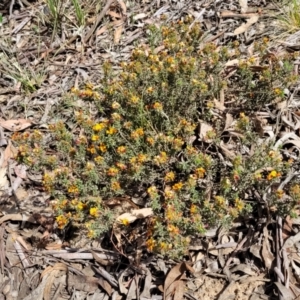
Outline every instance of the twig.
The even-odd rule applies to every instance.
[[[89,30],[84,39],[84,43],[87,43],[94,32],[99,25],[104,16],[114,0],[108,0],[105,6],[98,17],[97,17],[96,21],[91,29]]]
[[[276,266],[274,269],[274,270],[277,275],[277,280],[279,284],[284,283],[284,275],[282,274],[281,267],[281,263],[280,252],[282,244],[280,247],[280,232],[282,225],[282,221],[281,217],[279,217],[277,218],[276,235]],[[279,293],[279,300],[283,300],[283,297],[281,293]]]
[[[281,272],[282,274],[281,268],[281,264],[280,251],[282,246],[280,242],[281,241],[280,236],[280,231],[282,227],[282,221],[281,217],[279,217],[277,218],[276,235],[276,266],[280,274]],[[278,276],[278,280],[280,283],[284,283],[284,276],[282,281],[282,276]],[[276,273],[278,274],[277,271]]]
[[[1,273],[4,277],[4,269],[5,253],[4,236],[4,225],[2,224],[0,228],[0,261]]]
[[[15,0],[12,0],[10,4],[9,11],[10,19],[12,17],[13,11],[13,7],[15,3]]]
[[[248,239],[252,231],[252,230],[250,227],[249,230],[247,234],[237,246],[231,254],[228,260],[227,260],[223,269],[227,267],[228,267],[232,260],[235,254],[242,248],[244,244]]]

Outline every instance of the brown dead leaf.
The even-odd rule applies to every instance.
[[[0,196],[3,192],[2,191],[6,190],[6,189],[8,186],[9,182],[6,175],[7,172],[7,168],[0,168]]]
[[[114,21],[115,32],[114,33],[114,44],[119,44],[121,36],[123,29],[124,21],[123,19],[121,20]]]
[[[32,122],[26,119],[7,120],[2,120],[4,119],[0,120],[0,126],[1,126],[6,129],[10,131],[16,132],[19,131],[23,130],[31,126],[32,124]]]
[[[27,174],[26,172],[27,168],[26,165],[22,164],[23,165],[18,165],[14,168],[15,174],[19,177],[23,179],[26,179],[27,178]]]
[[[291,290],[286,287],[279,282],[274,282],[278,289],[280,293],[283,297],[282,299],[287,300],[293,300],[295,299],[294,295]]]
[[[96,31],[96,36],[98,36],[102,34],[107,31],[107,26],[106,25],[102,26],[99,30]]]
[[[268,67],[266,66],[262,66],[256,65],[258,66],[250,66],[251,71],[256,72],[263,72],[263,71],[268,69]]]
[[[74,288],[77,290],[81,291],[88,292],[92,293],[96,291],[98,287],[99,281],[99,279],[94,277],[81,275],[75,275],[70,272],[68,272],[67,281],[68,289],[71,290]]]
[[[248,0],[239,0],[239,2],[241,9],[241,13],[246,13],[248,9]]]
[[[164,300],[168,300],[172,298],[170,296],[174,293],[176,293],[176,289],[180,283],[182,276],[184,276],[185,272],[191,268],[190,265],[188,268],[186,262],[181,262],[170,270],[165,280],[164,289]],[[178,292],[178,296],[181,292],[179,288]],[[181,298],[176,298],[177,299],[183,299],[183,297]],[[175,298],[175,296],[174,295],[174,300]],[[192,270],[194,270],[193,267]]]
[[[226,108],[222,102],[223,101],[219,101],[216,99],[213,100],[214,104],[214,107],[220,110],[220,111],[224,111]]]
[[[12,144],[10,140],[9,139],[8,144],[4,152],[3,162],[1,167],[5,168],[6,167],[7,167],[9,159],[13,158],[17,154],[17,150],[16,149]]]
[[[104,279],[101,277],[99,278],[98,279],[98,283],[105,291],[110,297],[112,293],[112,288],[108,281]]]
[[[143,19],[147,17],[147,14],[143,13],[140,13],[138,14],[134,16],[133,15],[133,20],[136,21],[140,19]]]
[[[114,11],[111,10],[107,12],[107,15],[111,16],[112,18],[121,19],[122,18],[122,14],[118,13]]]
[[[103,266],[105,266],[110,265],[114,263],[114,261],[111,261],[107,259],[102,259],[95,251],[91,250],[91,252],[93,256],[94,259]]]
[[[157,54],[165,49],[165,47],[166,46],[162,45],[157,47],[153,50],[153,53]],[[299,114],[300,116],[300,112],[299,110]]]
[[[237,35],[241,34],[247,31],[250,26],[256,23],[259,19],[259,15],[255,15],[253,16],[249,19],[248,19],[246,23],[243,24],[234,30],[234,34]]]
[[[230,128],[234,121],[234,119],[232,115],[232,114],[227,113],[226,116],[225,125],[223,131],[225,131]]]
[[[20,187],[15,191],[16,197],[17,195],[18,200],[23,201],[28,198],[28,194],[29,195],[27,191],[24,188]]]
[[[41,278],[45,277],[48,273],[49,274],[54,271],[62,271],[66,272],[68,271],[68,267],[63,263],[57,263],[53,266],[50,266],[46,267],[44,271],[41,274]]]
[[[55,242],[51,243],[50,243],[45,246],[45,249],[50,250],[58,250],[62,249],[63,244],[59,244]]]
[[[234,60],[230,60],[225,63],[226,68],[227,67],[238,66],[238,65],[240,62],[240,60],[238,59],[232,59]]]
[[[146,218],[147,217],[153,215],[153,210],[150,208],[144,208],[140,209],[132,210],[131,213],[125,213],[117,217],[116,221],[119,223],[123,223],[123,220],[127,220],[125,221],[131,223],[138,219]]]
[[[289,237],[290,237],[292,233],[292,229],[293,221],[290,216],[287,216],[284,221],[282,233],[283,237],[283,240],[285,240]]]
[[[274,261],[274,256],[271,251],[270,249],[270,245],[268,239],[268,231],[266,227],[264,227],[264,234],[263,243],[262,252],[262,256],[264,260],[265,265],[267,269],[270,269],[272,265],[273,259]]]
[[[225,143],[221,143],[220,146],[220,147],[222,150],[222,151],[226,157],[230,160],[234,160],[236,156],[235,153],[229,150],[228,149],[224,144]]]
[[[118,4],[119,4],[122,10],[122,13],[125,15],[127,11],[127,9],[126,5],[123,0],[118,0]]]
[[[46,300],[51,300],[51,291],[54,283],[59,273],[62,272],[67,273],[68,269],[68,268],[65,264],[61,263],[57,263],[52,267],[53,266],[48,267],[42,272],[41,277],[41,278],[45,277],[46,283],[43,293],[43,299]]]
[[[18,241],[25,249],[29,251],[33,249],[32,248],[31,245],[26,242],[23,238],[23,237],[19,235],[14,232],[12,234],[12,238],[16,241]]]
[[[208,143],[212,141],[212,140],[207,138],[207,133],[213,131],[213,127],[210,125],[202,121],[200,121],[199,136],[199,140],[202,141],[208,142]]]
[[[264,133],[264,128],[263,126],[265,125],[263,119],[260,118],[256,116],[257,117],[253,118],[253,124],[254,122],[255,131],[260,135],[258,136],[263,137]]]
[[[174,295],[173,299],[176,300],[180,300],[184,299],[185,283],[181,280],[179,281],[178,281],[176,286]]]

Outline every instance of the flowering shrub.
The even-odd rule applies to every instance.
[[[291,165],[291,161],[286,161],[278,149],[273,149],[271,144],[261,143],[255,130],[253,113],[276,99],[284,97],[283,89],[295,81],[290,62],[294,58],[289,56],[281,58],[283,63],[266,53],[267,41],[255,45],[259,57],[242,59],[237,43],[222,47],[202,43],[203,34],[200,24],[196,23],[191,26],[191,19],[187,19],[168,26],[149,27],[152,45],[136,48],[132,53],[130,61],[121,63],[121,72],[115,73],[110,62],[105,62],[103,66],[103,78],[97,90],[90,83],[80,90],[73,88],[69,96],[75,100],[79,98],[89,101],[97,108],[97,115],[92,115],[83,108],[74,111],[75,129],[71,131],[64,122],[59,121],[49,125],[55,151],[47,149],[49,142],[42,138],[41,132],[14,134],[13,139],[19,146],[18,160],[30,166],[44,170],[43,186],[53,197],[52,205],[57,217],[58,228],[64,228],[70,220],[85,227],[90,237],[96,237],[109,229],[114,219],[113,212],[105,204],[104,200],[117,196],[143,197],[146,201],[145,205],[153,209],[154,215],[147,224],[147,235],[145,244],[149,250],[176,256],[186,250],[190,237],[204,232],[206,228],[220,224],[229,224],[233,219],[248,213],[256,206],[259,200],[255,195],[263,195],[274,189]],[[235,118],[234,156],[223,159],[222,146],[227,137],[223,132],[225,118],[217,112],[215,100],[226,89],[226,108]],[[299,187],[296,183],[269,195],[265,208],[272,207],[284,214],[289,213],[299,200]],[[199,134],[200,119],[212,127],[203,138]],[[225,69],[225,62],[239,58],[239,64]],[[290,194],[292,200],[285,204],[281,199],[286,194]],[[244,154],[241,149],[252,149]],[[124,219],[123,226],[129,226],[128,222]],[[255,67],[259,63],[263,66]]]

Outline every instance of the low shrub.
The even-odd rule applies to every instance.
[[[193,23],[190,17],[172,24],[159,27],[149,26],[149,44],[133,49],[130,61],[120,63],[120,69],[115,71],[113,64],[107,61],[103,65],[103,78],[96,89],[90,83],[80,89],[73,88],[67,96],[70,102],[82,99],[89,105],[75,110],[72,131],[64,121],[56,121],[49,125],[47,138],[39,131],[14,134],[13,139],[19,146],[18,158],[19,162],[44,171],[43,180],[44,189],[51,194],[58,227],[63,229],[69,221],[84,226],[91,238],[97,237],[110,228],[115,218],[112,210],[105,205],[105,200],[118,196],[128,196],[142,199],[145,206],[153,208],[154,215],[147,223],[145,244],[150,251],[157,251],[174,257],[184,253],[192,237],[202,233],[212,226],[230,224],[233,219],[249,215],[262,202],[267,211],[288,215],[299,200],[299,184],[291,182],[281,190],[275,190],[293,163],[283,157],[280,150],[273,147],[274,143],[266,143],[256,128],[256,112],[284,98],[284,90],[297,80],[292,67],[293,55],[288,55],[278,58],[267,51],[268,43],[267,39],[255,44],[254,55],[248,58],[241,55],[237,41],[221,47],[203,41],[204,34],[199,23]],[[220,107],[219,94],[224,94],[224,107]],[[96,108],[97,114],[91,114],[88,109],[91,104]],[[226,121],[229,116],[233,117],[229,130]],[[283,201],[284,195],[289,195],[289,201]],[[123,227],[130,226],[124,220]],[[207,130],[200,129],[205,125]]]

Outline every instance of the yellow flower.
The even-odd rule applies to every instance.
[[[154,249],[156,245],[156,241],[152,238],[150,238],[150,239],[146,241],[146,244],[148,251],[152,252]]]
[[[68,222],[68,220],[65,215],[60,215],[56,217],[56,221],[59,229],[63,229],[65,227]]]
[[[107,129],[106,132],[107,134],[112,135],[116,133],[117,133],[117,129],[113,127],[109,127],[108,131]]]
[[[172,235],[176,235],[180,234],[180,232],[179,228],[171,224],[169,225],[168,226],[168,230]]]
[[[78,199],[76,198],[72,200],[71,201],[71,205],[76,206],[78,203]]]
[[[140,153],[139,155],[138,153],[137,160],[139,163],[143,163],[143,162],[147,161],[147,155]]]
[[[165,215],[166,215],[166,219],[169,221],[175,221],[179,219],[181,216],[182,218],[182,213],[175,210],[174,205],[167,205]]]
[[[214,197],[216,201],[216,203],[220,206],[224,206],[225,204],[225,198],[221,196],[216,196]]]
[[[140,98],[138,96],[134,95],[132,95],[129,101],[131,104],[137,104],[140,100]]]
[[[106,124],[104,123],[98,123],[94,125],[92,129],[97,132],[101,131],[102,130],[106,127]]]
[[[282,94],[282,90],[280,88],[276,88],[275,87],[274,92],[276,95],[281,95]]]
[[[158,196],[157,189],[155,186],[150,186],[147,190],[147,192],[151,199],[153,199],[157,197]]]
[[[160,155],[155,156],[154,161],[157,165],[164,164],[168,161],[168,157],[166,153],[167,152],[160,152]]]
[[[99,150],[102,152],[106,152],[107,151],[107,147],[103,144],[101,143],[99,146]]]
[[[175,138],[173,141],[173,148],[178,150],[181,149],[181,148],[184,143],[184,141],[180,138]]]
[[[96,234],[94,230],[90,229],[88,232],[87,236],[90,238],[95,238],[96,236]]]
[[[272,151],[269,151],[268,155],[270,156],[268,157],[274,158],[276,155],[276,151],[270,150]]]
[[[190,213],[192,214],[196,214],[198,211],[198,209],[196,205],[194,204],[192,204],[190,208]]]
[[[89,162],[87,162],[86,167],[85,166],[86,170],[90,171],[94,169],[94,167],[95,167],[93,163]]]
[[[281,176],[281,174],[275,170],[273,170],[267,175],[267,179],[270,180],[272,180],[273,179]]]
[[[98,164],[102,163],[104,160],[105,159],[101,156],[98,156],[94,158],[94,161]]]
[[[153,138],[151,137],[147,137],[146,142],[147,140],[147,144],[148,143],[152,146],[153,146],[155,142]]]
[[[173,200],[175,197],[175,192],[172,190],[171,190],[169,186],[167,186],[164,191],[164,193],[165,199],[169,200]]]
[[[154,88],[151,86],[147,88],[146,91],[146,92],[150,94],[154,92]]]
[[[168,244],[164,242],[161,242],[159,245],[161,251],[163,251],[163,252],[167,250],[168,248]]]
[[[276,196],[280,199],[283,197],[284,193],[284,191],[282,190],[277,190],[276,192]]]
[[[237,209],[235,208],[231,208],[233,207],[229,208],[229,213],[231,217],[236,218],[238,217],[239,213]]]
[[[166,174],[164,178],[165,182],[170,182],[174,180],[175,178],[175,173],[173,172],[170,172],[166,173]]]
[[[244,207],[244,203],[241,199],[237,198],[235,200],[235,207],[238,211],[242,211]]]
[[[162,111],[163,109],[163,107],[161,103],[157,102],[156,101],[153,105],[153,109],[154,109],[158,111]]]
[[[120,220],[121,222],[124,226],[128,226],[130,223],[128,219],[126,218]]]
[[[126,147],[124,146],[120,146],[117,148],[117,152],[120,154],[124,154],[126,151]]]
[[[195,175],[198,177],[196,178],[203,178],[206,172],[204,168],[200,167],[201,168],[197,168],[195,171]]]
[[[95,207],[91,207],[90,210],[90,212],[89,212],[91,216],[96,217],[97,217],[99,213],[98,208]]]
[[[125,129],[130,129],[132,126],[132,122],[125,122],[123,125]]]
[[[86,206],[84,203],[80,202],[77,204],[77,209],[79,210],[83,210]]]
[[[118,102],[114,101],[111,106],[113,109],[119,109],[120,108],[120,104]]]
[[[130,162],[132,165],[136,164],[137,160],[137,157],[132,157],[131,159],[130,157]]]
[[[119,169],[124,170],[128,169],[127,168],[127,166],[123,163],[117,162],[116,165]]]
[[[186,151],[188,155],[193,155],[197,154],[197,149],[194,147],[189,145],[186,147]]]
[[[131,133],[131,137],[134,139],[136,139],[144,135],[144,132],[143,128],[139,128],[135,130]]]
[[[174,191],[178,191],[182,189],[183,185],[183,183],[181,182],[179,182],[175,184],[172,186],[172,188]]]
[[[120,184],[118,181],[113,181],[111,184],[111,189],[114,191],[119,191],[121,189]]]
[[[112,176],[112,177],[116,176],[119,172],[120,171],[116,168],[114,167],[110,167],[112,168],[109,168],[107,172],[108,176]]]
[[[215,105],[213,101],[208,101],[206,105],[207,107],[207,108],[211,109],[215,107]]]
[[[196,176],[194,174],[190,174],[189,179],[188,177],[187,183],[188,187],[192,188],[196,186],[197,182],[196,181]]]
[[[116,113],[112,113],[111,116],[114,121],[120,121],[122,118],[120,114]]]
[[[79,190],[77,186],[75,185],[71,185],[70,187],[69,185],[68,192],[68,193],[73,194],[78,194],[79,192]]]
[[[175,62],[175,61],[174,57],[169,56],[169,58],[168,56],[166,60],[168,64],[174,64]]]
[[[181,119],[179,123],[180,125],[184,127],[185,126],[189,123],[188,122],[186,119]]]

